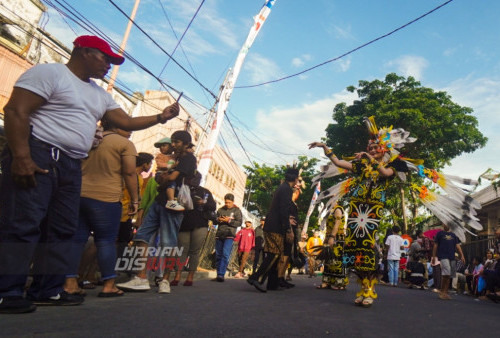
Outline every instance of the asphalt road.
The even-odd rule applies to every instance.
[[[90,290],[83,305],[63,307],[39,307],[35,313],[18,315],[0,315],[0,336],[19,337],[133,337],[137,336],[194,337],[269,337],[274,336],[299,337],[327,336],[356,337],[493,337],[500,328],[500,305],[489,301],[479,301],[469,296],[455,295],[451,301],[440,300],[434,292],[397,287],[377,286],[379,297],[370,309],[353,305],[357,283],[351,283],[347,291],[317,290],[314,286],[320,283],[320,277],[310,278],[303,276],[292,275],[296,287],[288,290],[260,293],[242,279],[227,279],[223,284],[206,280],[196,280],[193,287],[175,286],[170,294],[157,294],[156,289],[143,293],[127,293],[124,297],[109,299],[96,298],[98,290]]]

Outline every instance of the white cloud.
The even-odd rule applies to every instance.
[[[282,72],[277,64],[273,61],[257,53],[253,53],[248,55],[248,56],[243,67],[246,74],[250,77],[249,81],[253,84],[260,83],[275,79],[279,77]]]
[[[345,72],[349,70],[351,65],[351,59],[349,58],[345,59],[342,59],[338,60],[334,63],[336,68],[341,72]]]
[[[446,168],[445,172],[465,177],[476,178],[489,168],[500,170],[500,136],[498,132],[500,129],[500,97],[498,94],[500,91],[500,79],[496,78],[474,78],[468,75],[468,77],[456,80],[443,90],[452,96],[452,100],[463,106],[471,107],[474,111],[473,115],[477,117],[479,124],[478,129],[489,139],[485,147],[471,154],[465,154],[453,160],[451,166]]]
[[[458,48],[456,47],[451,47],[453,48],[448,48],[443,51],[443,55],[447,57],[449,57],[455,55],[458,50]]]
[[[292,59],[292,66],[297,67],[302,67],[306,62],[311,60],[312,58],[313,57],[309,54],[304,54],[299,57],[296,57]]]
[[[153,86],[152,77],[148,74],[134,66],[133,70],[127,71],[120,69],[117,78],[122,82],[129,83],[133,83],[135,91],[140,91],[144,92],[144,91],[152,88]]]
[[[419,56],[411,55],[404,55],[397,59],[391,61],[386,64],[386,67],[393,68],[397,68],[397,73],[402,75],[406,77],[413,76],[417,80],[421,80],[423,76],[423,72],[429,65],[428,61],[424,58]]]
[[[328,124],[333,122],[332,117],[332,112],[334,107],[337,103],[344,102],[351,105],[357,94],[344,91],[333,94],[329,97],[312,102],[301,104],[293,107],[279,108],[272,108],[268,111],[260,110],[256,116],[256,125],[255,129],[259,134],[268,135],[262,139],[268,143],[269,147],[277,151],[288,153],[300,153],[312,157],[319,157],[320,154],[315,150],[308,150],[307,145],[314,141],[318,141],[325,136],[325,130]],[[266,152],[259,149],[254,149],[257,157],[264,158],[269,162],[276,164],[280,159],[283,160],[283,156],[278,156],[270,152]],[[290,162],[298,156],[284,156]]]
[[[292,65],[295,67],[300,67],[304,65],[304,61],[300,58],[298,57],[296,57],[292,59]]]
[[[223,18],[218,12],[218,5],[224,6],[220,1],[210,1],[205,3],[198,13],[196,18],[186,36],[186,41],[191,39],[193,32],[203,31],[207,32],[225,45],[237,50],[242,43],[239,39],[233,24],[229,21]],[[167,5],[164,5],[167,11],[175,12],[175,16],[179,21],[176,23],[172,23],[174,27],[178,26],[182,27],[186,27],[198,8],[199,4],[198,2],[188,1],[175,1],[167,1]],[[182,32],[178,33],[179,37]],[[205,32],[204,34],[200,34],[206,36]]]
[[[342,27],[335,25],[333,27],[333,32],[336,38],[341,39],[352,39],[353,37],[352,33],[351,32],[351,26],[349,25],[345,26],[347,27]]]

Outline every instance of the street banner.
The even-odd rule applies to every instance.
[[[213,153],[220,131],[222,123],[233,89],[242,67],[243,62],[247,55],[249,50],[266,19],[271,11],[271,9],[276,0],[267,0],[258,15],[254,17],[254,23],[245,42],[238,55],[235,63],[232,69],[230,69],[222,86],[216,103],[217,107],[210,131],[208,137],[204,151],[200,155],[200,161],[198,165],[198,170],[202,175],[202,179],[201,186],[205,184]]]

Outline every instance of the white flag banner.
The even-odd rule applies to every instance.
[[[202,180],[201,185],[204,185],[213,155],[213,153],[219,134],[225,112],[228,106],[231,94],[242,67],[245,58],[256,37],[269,14],[276,0],[267,0],[258,15],[254,17],[254,24],[251,29],[247,38],[238,55],[232,70],[229,71],[219,93],[216,114],[215,118],[213,120],[204,151],[200,155],[200,161],[198,165],[198,170],[202,175]]]
[[[309,220],[312,213],[315,207],[315,201],[317,200],[318,196],[321,191],[321,182],[318,182],[317,184],[311,200],[310,206],[307,213],[303,228],[302,233],[303,234],[307,233]]]

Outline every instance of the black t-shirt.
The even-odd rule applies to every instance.
[[[182,184],[183,178],[191,178],[194,174],[197,168],[197,162],[195,157],[191,152],[187,153],[179,159],[178,163],[174,169],[174,171],[179,171],[180,175],[178,176],[176,180],[176,185],[178,189]]]
[[[278,188],[275,192],[273,198],[269,211],[266,217],[264,228],[264,232],[270,232],[274,233],[285,234],[287,230],[290,226],[289,217],[291,213],[292,202],[292,198],[293,190],[287,182],[283,182]]]
[[[435,241],[438,245],[437,256],[439,260],[444,259],[455,260],[455,255],[456,245],[460,243],[460,241],[456,235],[453,232],[441,231],[436,234]]]
[[[178,171],[179,175],[175,181],[176,186],[175,195],[176,197],[184,178],[189,178],[193,176],[197,168],[197,164],[196,157],[191,153],[187,153],[179,159],[174,171]],[[166,189],[170,182],[171,181],[165,181],[160,184],[158,188],[159,193],[155,200],[161,205],[165,205],[167,201],[166,194]]]

